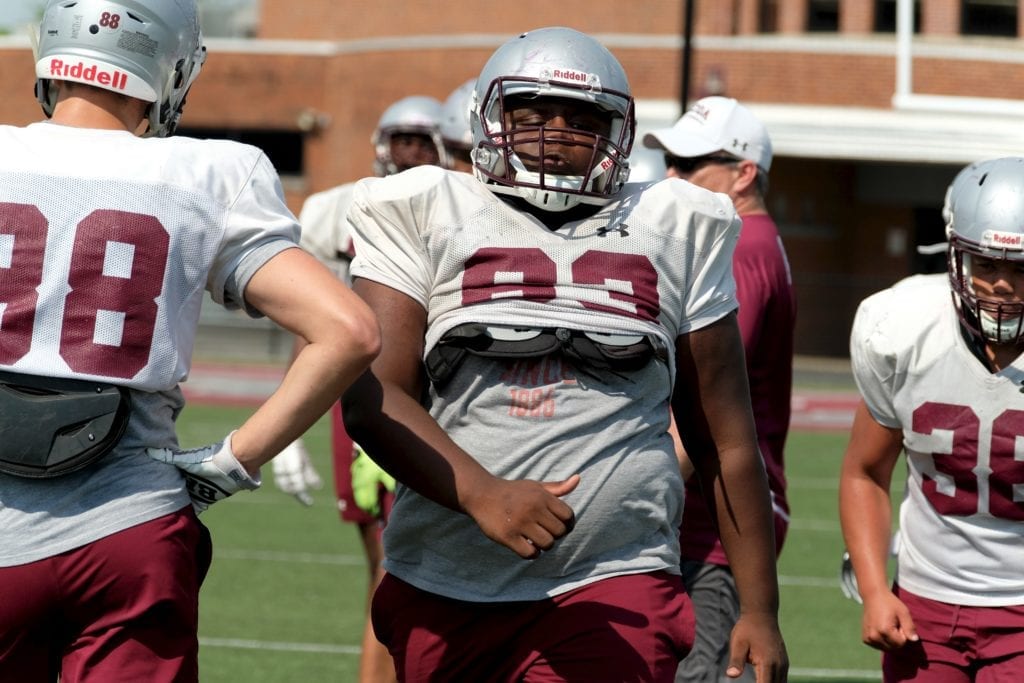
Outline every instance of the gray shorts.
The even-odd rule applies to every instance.
[[[728,664],[730,635],[739,615],[739,601],[734,578],[729,567],[685,560],[681,564],[683,581],[692,602],[696,620],[696,635],[693,649],[680,663],[676,676],[676,683],[712,683],[755,682],[754,667],[747,665],[739,678],[729,678],[724,674]]]

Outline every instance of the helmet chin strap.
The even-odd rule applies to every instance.
[[[1017,343],[1021,329],[1022,321],[1020,317],[1010,318],[999,314],[995,315],[983,309],[979,309],[977,317],[984,337],[991,343]]]
[[[514,175],[512,179],[518,183],[526,183],[532,186],[520,185],[509,189],[510,193],[519,196],[529,203],[543,210],[550,211],[563,211],[568,210],[582,203],[597,205],[602,205],[608,201],[608,197],[592,197],[580,194],[581,191],[589,191],[594,187],[598,180],[613,164],[605,163],[606,157],[602,157],[602,161],[596,165],[586,188],[583,187],[584,175],[559,175],[548,173],[543,174],[543,187],[539,187],[541,183],[541,173],[527,170],[518,155],[510,154],[510,164]],[[496,190],[498,186],[491,186]]]

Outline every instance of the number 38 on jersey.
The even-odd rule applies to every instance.
[[[940,514],[954,516],[968,516],[986,513],[998,518],[1024,522],[1024,410],[1007,409],[992,421],[990,431],[984,431],[979,417],[971,407],[926,401],[913,412],[913,431],[916,435],[949,436],[946,446],[922,455],[931,458],[934,468],[932,475],[926,469],[922,474],[923,495]],[[989,434],[987,448],[981,448],[982,433]],[[987,468],[982,461],[982,450],[988,450]],[[984,494],[987,489],[987,507]],[[912,443],[909,450],[915,450]]]

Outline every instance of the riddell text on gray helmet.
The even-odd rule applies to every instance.
[[[53,78],[59,79],[66,78],[80,79],[84,81],[93,82],[105,86],[122,90],[126,88],[129,76],[123,72],[116,70],[110,71],[101,69],[96,65],[87,66],[81,61],[74,64],[67,64],[61,59],[55,58],[50,60],[49,67],[49,75]]]

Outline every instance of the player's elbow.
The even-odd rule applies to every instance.
[[[350,345],[350,352],[359,358],[360,363],[365,369],[379,355],[382,345],[381,329],[378,321],[372,310],[360,301],[356,311],[350,311],[345,324],[345,337]]]
[[[373,441],[373,435],[383,429],[385,393],[383,385],[372,371],[367,371],[356,379],[342,395],[341,400],[343,423],[348,434],[357,442],[365,445]]]
[[[328,325],[322,326],[323,334],[318,341],[330,347],[343,363],[358,367],[360,371],[368,367],[381,351],[381,332],[379,322],[370,308],[357,297],[347,301],[347,306],[334,310]]]
[[[358,442],[365,439],[365,435],[369,427],[370,410],[366,410],[366,404],[361,398],[358,386],[361,380],[358,380],[344,392],[341,398],[341,408],[342,420],[346,433],[354,440]]]

